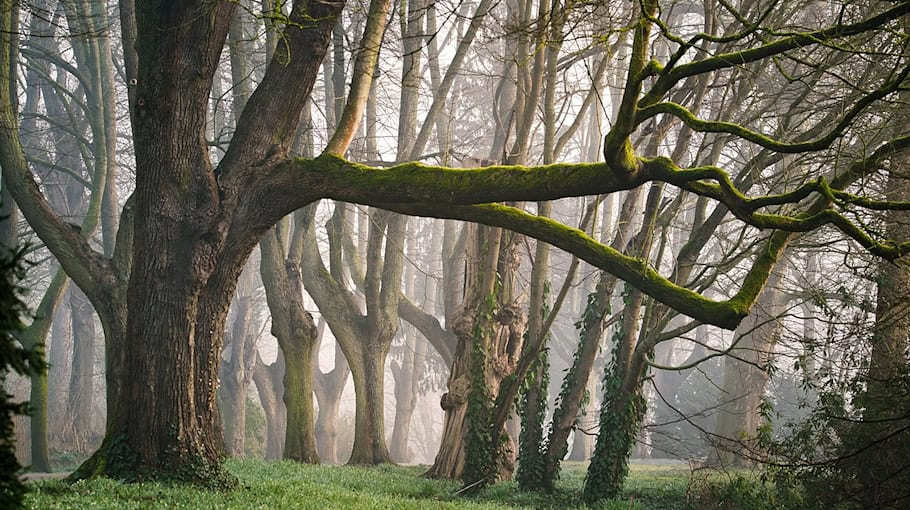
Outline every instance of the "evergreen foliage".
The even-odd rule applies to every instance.
[[[16,459],[13,432],[13,415],[28,413],[28,404],[12,402],[13,396],[7,392],[4,385],[7,375],[11,372],[26,376],[39,373],[45,369],[42,350],[25,350],[14,336],[25,328],[21,318],[28,314],[27,308],[21,297],[23,290],[17,283],[25,276],[25,263],[22,258],[23,250],[15,252],[0,253],[0,507],[7,509],[20,508],[26,489],[19,477],[21,467]]]

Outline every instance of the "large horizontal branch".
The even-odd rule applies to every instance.
[[[264,196],[293,210],[319,198],[327,198],[360,204],[424,202],[442,204],[472,204],[505,201],[536,201],[608,193],[630,189],[650,180],[646,173],[622,174],[611,169],[604,163],[568,163],[531,167],[517,165],[474,168],[451,168],[411,162],[386,168],[372,167],[348,161],[332,155],[324,155],[314,159],[294,159],[281,164],[269,176]]]
[[[864,230],[833,209],[832,204],[847,202],[843,189],[856,179],[881,166],[885,159],[910,146],[910,137],[902,137],[881,145],[868,157],[855,163],[827,182],[819,179],[784,194],[749,197],[738,190],[726,172],[717,167],[680,168],[667,158],[638,158],[637,171],[631,174],[614,171],[604,163],[569,163],[534,167],[506,166],[460,169],[408,163],[387,168],[375,168],[327,155],[314,159],[294,159],[279,165],[266,181],[265,196],[289,211],[320,198],[329,198],[379,207],[407,214],[467,220],[511,229],[551,243],[628,282],[659,301],[697,320],[732,329],[751,308],[765,280],[794,232],[804,232],[830,223],[879,256],[892,259],[908,251],[910,243],[877,242]],[[544,200],[613,192],[632,188],[649,181],[665,182],[721,202],[743,221],[759,228],[777,230],[756,260],[739,292],[727,302],[714,301],[673,283],[650,268],[645,261],[625,255],[595,241],[577,229],[491,202]],[[797,204],[815,193],[819,195],[813,206],[799,214],[791,216],[757,212],[759,208],[788,204]],[[868,200],[869,204],[882,209],[884,204]],[[862,204],[864,200],[856,196],[850,203]],[[902,209],[907,204],[891,204]]]

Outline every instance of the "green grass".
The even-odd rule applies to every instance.
[[[309,466],[288,462],[266,462],[251,460],[230,460],[226,466],[241,480],[241,487],[232,491],[214,492],[187,486],[170,486],[157,483],[125,484],[106,479],[79,482],[71,485],[61,481],[31,483],[32,490],[26,501],[26,508],[35,509],[296,509],[433,509],[586,508],[580,501],[585,466],[567,462],[558,490],[550,495],[522,492],[511,482],[497,484],[475,497],[453,496],[460,486],[457,482],[422,479],[423,467],[385,466],[371,468],[340,466]],[[688,474],[687,468],[634,465],[622,499],[597,504],[596,509],[686,509]]]

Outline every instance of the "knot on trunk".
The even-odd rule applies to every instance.
[[[473,329],[474,329],[475,317],[469,313],[459,313],[455,318],[453,326],[453,331],[458,339],[473,339],[474,334]]]
[[[450,383],[449,392],[443,394],[440,400],[441,408],[446,411],[455,409],[465,403],[470,389],[470,384],[466,377],[459,377]]]
[[[516,323],[523,322],[524,315],[519,308],[513,305],[508,305],[500,308],[496,316],[496,321],[503,326],[510,326]]]

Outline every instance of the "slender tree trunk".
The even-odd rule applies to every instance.
[[[70,387],[66,408],[68,424],[63,439],[65,443],[74,446],[77,451],[88,451],[92,437],[92,419],[94,387],[94,362],[95,332],[93,310],[85,295],[77,288],[73,288],[70,298],[74,352],[73,357]]]
[[[225,338],[230,342],[231,352],[230,359],[221,363],[220,376],[221,385],[219,389],[226,455],[243,458],[245,446],[246,408],[249,386],[252,380],[254,365],[256,361],[256,340],[254,332],[256,328],[253,322],[253,299],[254,287],[252,273],[253,269],[248,265],[241,277],[233,304],[234,315],[229,334]]]
[[[287,415],[283,400],[283,382],[285,367],[283,357],[279,352],[278,359],[271,365],[267,365],[257,356],[257,362],[254,370],[253,377],[266,418],[267,429],[266,460],[276,460],[282,458],[287,424]]]
[[[51,340],[48,354],[49,398],[50,422],[49,426],[52,442],[60,441],[67,419],[66,409],[71,379],[71,375],[73,346],[71,328],[70,308],[63,306],[56,309],[51,331]]]
[[[337,433],[337,422],[339,414],[342,394],[350,372],[346,359],[340,347],[336,343],[333,369],[326,374],[318,370],[318,364],[314,364],[315,392],[319,406],[319,411],[316,426],[316,438],[321,460],[336,465],[341,462],[338,456]]]
[[[763,420],[759,410],[769,376],[768,367],[773,358],[775,346],[780,336],[782,326],[777,317],[782,312],[783,296],[777,287],[782,277],[777,272],[769,278],[768,283],[752,313],[741,324],[734,336],[734,347],[724,361],[724,373],[719,405],[714,431],[715,449],[708,461],[722,467],[742,467],[752,465],[762,453],[755,445],[756,434]]]
[[[418,391],[418,381],[424,369],[427,344],[425,340],[416,337],[416,331],[407,332],[408,340],[405,346],[405,353],[401,363],[392,365],[392,373],[395,380],[395,393],[396,409],[392,435],[390,442],[390,452],[392,459],[396,462],[406,463],[411,461],[411,456],[408,446],[411,423],[416,406]]]

